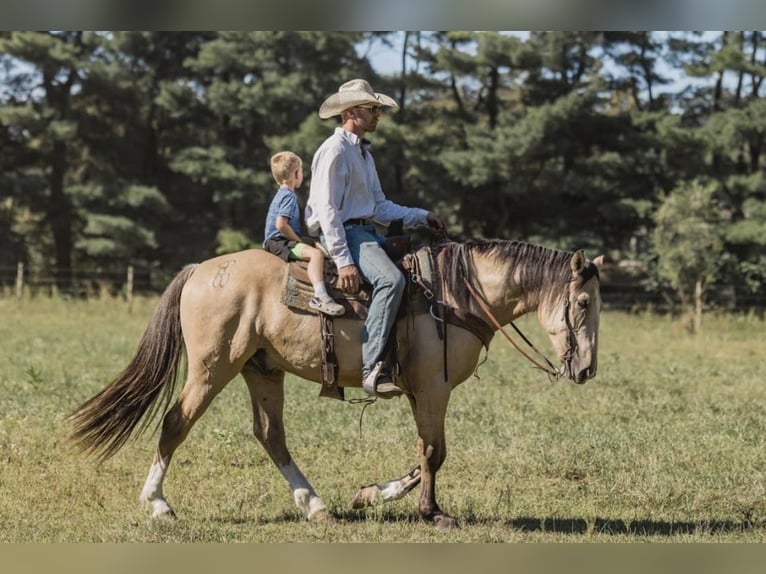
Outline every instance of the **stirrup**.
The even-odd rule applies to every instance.
[[[377,362],[371,372],[364,376],[362,385],[365,392],[369,395],[375,396],[375,392],[376,382],[379,375],[383,367],[383,362]]]
[[[380,376],[384,366],[384,362],[378,362],[373,369],[364,377],[362,386],[365,392],[369,395],[384,398],[393,398],[402,394],[403,394],[400,388],[396,386],[392,379],[390,384],[397,390],[384,393],[379,393],[377,387],[377,381]]]

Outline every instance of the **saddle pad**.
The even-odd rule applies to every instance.
[[[294,310],[316,313],[309,308],[308,304],[314,293],[307,271],[308,263],[301,261],[287,263],[283,284],[281,299],[282,303]],[[340,291],[335,288],[337,280],[337,272],[334,265],[328,265],[326,260],[325,271],[325,282],[329,295],[347,310],[342,318],[365,320],[371,295],[371,289],[369,285],[363,284],[359,292],[355,294],[347,294]]]

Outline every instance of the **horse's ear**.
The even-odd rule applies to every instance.
[[[586,264],[586,259],[583,250],[579,250],[575,252],[571,260],[571,269],[574,274],[581,274]]]
[[[599,268],[603,265],[604,259],[604,255],[600,255],[594,259],[592,261],[594,265]]]

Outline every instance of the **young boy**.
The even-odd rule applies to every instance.
[[[301,228],[299,207],[295,191],[303,182],[302,161],[296,154],[288,151],[276,153],[271,159],[271,170],[276,183],[280,186],[270,206],[266,220],[264,248],[268,251],[287,261],[298,260],[308,261],[308,274],[314,289],[314,296],[309,303],[310,308],[327,315],[336,316],[344,314],[345,308],[333,300],[327,292],[323,277],[324,269],[324,254],[318,249],[303,242],[300,236]]]

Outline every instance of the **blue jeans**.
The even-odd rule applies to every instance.
[[[391,329],[395,321],[405,288],[405,280],[401,272],[386,254],[382,246],[385,239],[377,233],[373,225],[349,225],[345,226],[347,243],[351,256],[362,276],[373,288],[370,304],[362,333],[362,350],[363,376],[373,369],[376,363],[382,360],[385,346]],[[320,235],[320,240],[324,246],[324,237]]]

